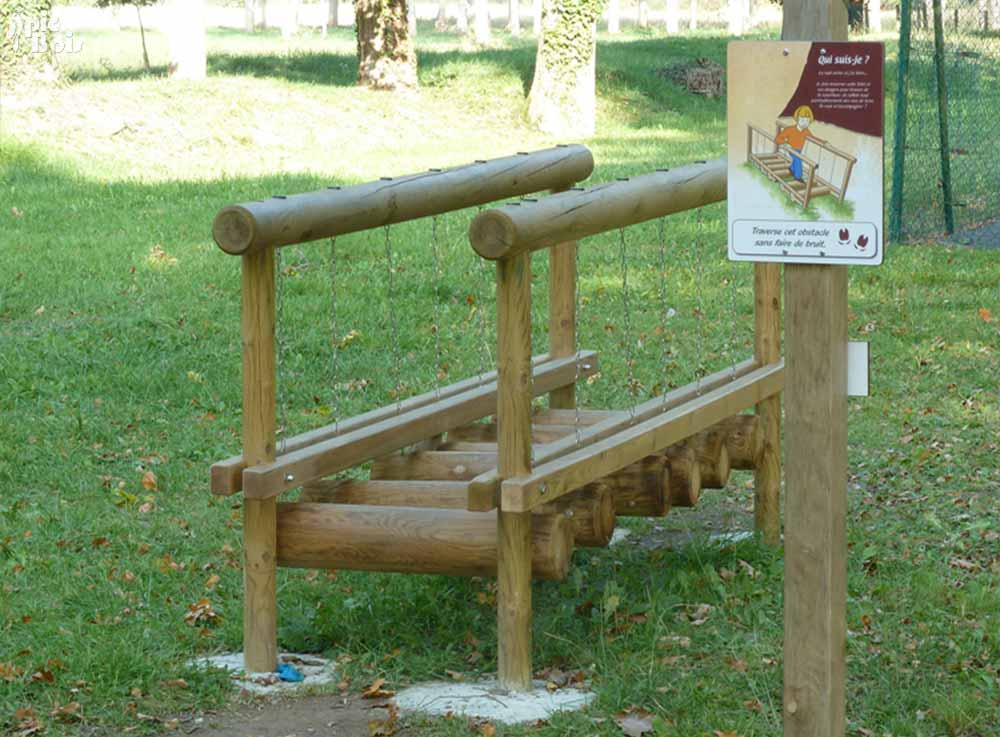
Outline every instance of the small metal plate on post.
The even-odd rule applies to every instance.
[[[848,378],[847,395],[855,397],[865,397],[870,396],[870,358],[869,343],[864,341],[849,341],[847,357],[848,371],[847,369]]]

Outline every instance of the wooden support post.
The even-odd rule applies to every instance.
[[[781,394],[764,399],[755,409],[763,442],[763,449],[755,468],[755,528],[766,544],[775,545],[780,544],[781,526],[780,493],[781,483]],[[756,263],[754,275],[755,309],[754,342],[754,353],[756,361],[763,365],[778,361],[781,355],[781,265],[776,263]]]
[[[841,737],[845,734],[846,624],[847,361],[847,266],[788,264],[785,269],[786,413],[787,442],[786,469],[784,695],[784,737]],[[847,41],[847,11],[843,0],[785,0],[783,40]]]
[[[556,358],[572,356],[576,350],[576,317],[577,244],[573,241],[556,245],[549,252],[549,357]],[[553,409],[573,409],[576,405],[576,382],[555,390],[549,394],[549,407]]]
[[[531,254],[523,253],[500,261],[497,266],[498,358],[498,473],[503,478],[531,473]],[[531,643],[532,611],[531,584],[531,512],[510,512],[501,507],[497,515],[498,541],[498,674],[501,687],[516,691],[528,691],[531,687]]]
[[[275,314],[274,249],[266,249],[242,258],[243,419],[243,456],[248,466],[271,462],[275,457],[276,411],[275,345],[274,340]],[[277,666],[276,539],[276,499],[244,499],[244,621],[243,625],[244,667],[249,672],[273,672]]]

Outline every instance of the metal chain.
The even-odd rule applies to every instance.
[[[731,364],[731,379],[736,380],[736,369],[738,361],[739,326],[741,322],[738,315],[738,302],[736,297],[738,289],[739,264],[734,260],[730,260],[729,294],[730,298],[730,321],[732,329],[729,340],[730,344]]]
[[[337,264],[336,237],[330,237],[330,244],[329,268],[330,282],[331,306],[330,316],[331,354],[331,406],[334,417],[334,432],[339,434],[340,408],[340,394],[338,382],[339,376],[339,361],[340,343],[337,314],[338,301],[337,286]]]
[[[580,327],[582,323],[581,317],[580,274],[580,250],[578,246],[574,253],[575,262],[574,273],[574,328],[575,372],[574,383],[575,399],[573,403],[574,413],[574,433],[576,446],[580,446],[582,442],[581,429],[580,400],[581,350]]]
[[[636,388],[634,370],[634,353],[628,279],[628,263],[627,246],[624,228],[619,228],[619,244],[622,278],[622,299],[624,326],[624,334],[627,375],[627,387],[630,399],[629,414],[630,420],[634,421],[636,412]]]
[[[285,351],[285,339],[283,326],[284,302],[284,277],[282,262],[282,252],[280,248],[275,248],[276,293],[275,300],[275,331],[276,357],[276,397],[280,436],[278,442],[278,455],[285,454],[287,442],[286,405],[285,384],[283,378]]]
[[[439,235],[438,231],[439,215],[434,215],[432,219],[432,251],[434,271],[433,310],[433,320],[432,331],[434,339],[435,359],[435,397],[439,399],[442,387],[442,376],[444,369],[440,334],[441,324],[441,311],[439,301],[439,291],[442,287],[442,274],[439,247]]]
[[[384,229],[384,242],[385,260],[387,272],[387,288],[388,292],[387,307],[387,317],[390,327],[393,370],[395,401],[397,415],[401,410],[402,396],[400,347],[397,321],[393,309],[395,294],[395,269],[393,261],[390,226],[386,225]]]
[[[663,374],[662,383],[662,402],[666,404],[669,385],[668,365],[669,351],[669,332],[667,326],[671,316],[667,298],[666,277],[667,279],[666,251],[665,218],[660,218],[658,222],[659,268],[659,294],[661,314],[660,321],[660,327],[662,331],[661,341],[662,345],[661,360]]]
[[[697,347],[696,365],[697,369],[697,395],[702,394],[702,384],[705,374],[703,362],[705,354],[704,311],[704,297],[702,288],[703,282],[703,262],[702,247],[703,225],[701,208],[697,208],[696,213],[696,222],[694,252],[693,256],[695,277],[694,286],[696,293]]]

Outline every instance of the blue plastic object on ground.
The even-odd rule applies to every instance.
[[[287,663],[282,663],[278,665],[277,672],[279,679],[286,682],[300,682],[306,678],[294,665]]]

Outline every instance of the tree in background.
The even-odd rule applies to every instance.
[[[416,56],[408,29],[407,0],[355,0],[355,12],[359,69],[358,83],[377,89],[398,89],[413,88],[417,87]]]
[[[170,55],[168,70],[171,78],[187,80],[200,80],[206,78],[207,56],[205,5],[204,0],[169,0],[169,16],[167,27]]]
[[[51,30],[48,20],[51,16],[52,0],[1,0],[0,5],[0,83],[11,87],[26,78],[50,78],[56,76],[55,57],[51,49]]]
[[[147,7],[155,4],[158,0],[97,0],[96,5],[99,7],[122,7],[128,5],[135,6],[139,27],[144,70],[148,72],[151,70],[145,36],[145,32],[141,14],[141,7]]]
[[[546,0],[543,5],[542,25],[533,80],[529,97],[529,118],[543,131],[562,137],[583,137],[594,135],[596,120],[595,64],[596,54],[596,24],[601,12],[603,0]]]
[[[620,23],[621,10],[620,5],[620,0],[608,0],[607,21],[607,29],[608,33],[615,34],[620,33],[621,28]]]
[[[489,9],[489,4],[488,0],[474,0],[474,38],[476,43],[480,45],[484,45],[489,43],[491,36],[491,31]]]

